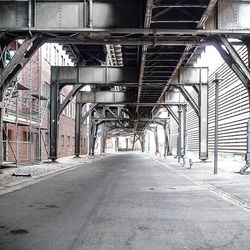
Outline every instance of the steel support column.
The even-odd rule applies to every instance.
[[[95,155],[95,149],[96,141],[98,136],[98,132],[99,124],[95,124],[94,129],[93,141],[92,148],[92,155]]]
[[[75,156],[78,157],[80,156],[80,150],[81,144],[80,146],[81,140],[81,120],[82,112],[82,108],[84,104],[82,103],[76,103],[75,106]]]
[[[200,160],[204,161],[208,159],[208,85],[200,85],[200,99],[199,97],[200,107],[199,126],[199,156]]]
[[[89,155],[94,155],[94,152],[92,151],[93,147],[94,139],[95,125],[92,119],[93,117],[93,112],[94,112],[93,110],[90,114],[89,125]]]
[[[182,151],[183,155],[184,157],[186,154],[186,144],[187,128],[187,106],[183,106],[183,153]]]
[[[140,137],[141,151],[144,152],[145,152],[145,135],[144,134],[140,136]]]
[[[57,147],[58,143],[57,142],[58,136],[58,132],[59,120],[58,111],[60,103],[59,98],[59,86],[57,82],[57,71],[52,71],[51,74],[51,79],[52,79],[50,87],[50,149],[49,158],[53,161],[55,161],[57,158]]]
[[[128,151],[128,138],[126,138],[126,151]]]
[[[178,108],[178,118],[179,122],[178,129],[177,146],[177,151],[178,163],[180,163],[180,160],[182,156],[182,144],[183,146],[182,141],[183,136],[182,121],[182,116],[183,116],[182,112],[182,108],[180,105]]]
[[[164,157],[165,159],[167,155],[170,155],[170,150],[169,139],[168,126],[167,121],[164,121],[163,129],[164,131]]]
[[[101,145],[101,154],[105,154],[106,150],[106,145],[107,133],[107,129],[104,124],[100,125],[102,126],[102,130]]]
[[[158,134],[158,130],[156,125],[154,133],[155,137],[155,153],[156,155],[159,154],[160,150],[159,152],[159,145]]]
[[[116,146],[115,146],[117,153],[119,150],[119,137],[117,137],[116,140]]]
[[[3,121],[4,109],[3,105],[4,105],[3,101],[4,101],[3,99],[4,95],[4,91],[3,87],[0,87],[0,165],[1,167],[4,160],[3,149]]]
[[[132,146],[132,150],[133,152],[135,148],[136,136],[134,133],[133,138]]]

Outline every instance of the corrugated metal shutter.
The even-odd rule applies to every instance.
[[[219,77],[223,79],[219,85],[219,152],[236,153],[242,154],[246,153],[247,131],[247,121],[250,117],[248,102],[249,102],[247,90],[238,78],[230,68],[225,64],[224,64],[209,77],[209,150],[213,151],[214,143],[214,117],[215,113],[214,108],[214,85],[213,81],[215,73],[219,73]],[[247,65],[247,50],[244,45],[238,52]]]
[[[247,90],[234,73],[226,64],[224,64],[216,70],[209,78],[209,125],[209,150],[213,152],[214,142],[214,114],[215,116],[214,107],[214,85],[213,81],[215,73],[219,73],[219,77],[223,79],[220,83],[219,88],[219,152],[243,154],[246,154],[247,130],[247,122],[250,117],[248,102],[249,102]],[[187,133],[188,137],[187,144],[188,150],[193,151],[198,151],[198,140],[199,136],[198,131],[198,118],[192,109],[188,104],[187,121]],[[244,45],[238,52],[247,65],[247,50]],[[196,93],[193,90],[192,95],[197,101]]]

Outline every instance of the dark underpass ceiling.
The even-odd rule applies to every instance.
[[[87,12],[84,18],[78,20],[81,26],[95,30],[103,29],[103,31],[92,33],[75,31],[71,29],[67,32],[67,29],[43,29],[43,36],[47,41],[62,43],[64,48],[71,59],[77,66],[88,66],[103,65],[101,66],[133,67],[137,69],[138,85],[131,87],[117,87],[121,90],[132,90],[136,97],[138,103],[154,103],[160,100],[163,94],[168,88],[167,83],[171,82],[171,78],[178,68],[183,65],[193,65],[203,48],[195,45],[188,45],[187,42],[200,42],[203,38],[202,36],[177,34],[167,35],[162,35],[152,33],[144,34],[141,32],[130,32],[130,29],[180,30],[188,30],[201,29],[206,21],[211,9],[214,5],[216,1],[202,0],[131,0],[96,0],[92,1],[85,1],[76,3]],[[51,27],[51,20],[45,16],[52,16],[48,7],[37,13],[33,22],[30,23],[31,27]],[[151,117],[152,111],[157,112],[157,107],[126,107],[135,117],[146,116]],[[62,19],[54,19],[52,27],[58,25],[63,25],[67,27],[67,22],[74,21],[74,9],[65,9],[68,11],[66,20]],[[10,8],[16,8],[19,14],[24,8],[27,8],[27,0],[25,6],[22,1],[16,2],[11,1],[5,5],[6,14]],[[8,37],[25,34],[24,30],[17,29],[6,33],[4,36]],[[135,131],[141,131],[145,129],[147,122],[135,122]],[[45,1],[38,0],[36,5],[52,2],[58,2],[58,10],[62,15],[60,7],[60,2],[73,2],[68,0],[62,1]],[[99,90],[106,90],[111,87],[100,87],[94,87]],[[165,42],[166,40],[169,44],[160,45],[160,42]],[[152,43],[147,45],[147,40]],[[124,43],[125,39],[129,44]],[[5,17],[1,22],[5,22]],[[124,33],[120,30],[124,28]]]

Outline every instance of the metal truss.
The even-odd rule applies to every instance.
[[[250,87],[250,71],[238,54],[237,52],[232,45],[228,40],[226,37],[221,35],[222,36],[217,36],[213,38],[213,41],[214,45],[224,60],[228,65],[235,73],[249,91]]]
[[[12,81],[24,66],[27,64],[31,57],[36,51],[44,42],[44,39],[37,35],[32,36],[34,37],[28,38],[21,44],[21,45],[11,60],[6,66],[3,70],[0,75],[0,86],[6,86],[8,82]]]

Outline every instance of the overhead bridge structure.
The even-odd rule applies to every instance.
[[[90,119],[90,154],[93,152],[98,126],[102,126],[104,142],[108,132],[121,131],[135,135],[135,139],[140,139],[143,148],[144,132],[151,122],[161,123],[165,130],[169,120],[160,120],[158,114],[159,110],[164,108],[179,123],[179,154],[183,155],[185,151],[185,135],[186,103],[170,103],[166,101],[166,94],[173,88],[178,89],[194,110],[199,118],[199,135],[200,158],[205,161],[208,156],[207,138],[208,120],[208,73],[207,68],[195,68],[194,64],[206,45],[214,45],[225,61],[238,77],[250,93],[250,71],[232,46],[236,44],[245,44],[250,51],[250,23],[244,21],[250,10],[250,1],[238,0],[125,0],[81,0],[76,1],[62,0],[15,0],[0,1],[0,75],[1,99],[3,96],[4,90],[26,64],[34,53],[42,44],[56,42],[62,44],[67,53],[75,63],[74,67],[52,67],[50,102],[50,158],[55,161],[57,157],[57,136],[59,115],[75,95],[77,99],[76,106],[76,144],[75,154],[79,156],[79,130],[81,122],[89,115]],[[24,40],[10,62],[6,65],[4,54],[10,43],[18,39]],[[62,104],[58,101],[61,89],[66,85],[73,85],[72,90]],[[92,103],[90,110],[83,118],[81,108],[87,103]],[[198,103],[194,100],[187,89],[190,85],[198,95]],[[80,91],[84,85],[92,86],[92,92],[87,94]],[[166,132],[165,145],[165,152],[168,152],[168,140],[170,135]],[[178,107],[178,114],[173,113],[172,106]],[[250,152],[247,152],[247,165],[250,161]],[[2,108],[0,118],[2,123]]]

